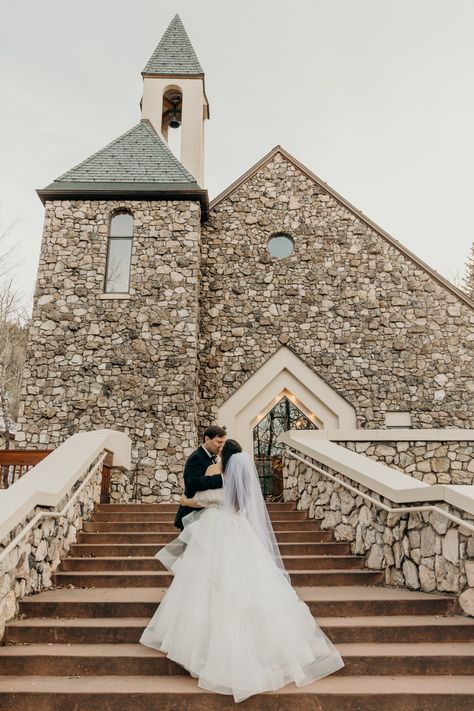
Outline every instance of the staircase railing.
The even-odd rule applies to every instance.
[[[0,575],[4,576],[0,601],[0,638],[4,622],[17,614],[19,598],[32,592],[36,592],[52,586],[51,576],[69,550],[84,522],[89,520],[94,507],[101,497],[104,464],[129,470],[131,458],[131,440],[124,433],[113,430],[97,430],[75,434],[44,458],[6,490],[0,490]]]
[[[385,570],[385,584],[430,592],[456,592],[463,612],[474,616],[474,485],[431,485],[334,443],[314,436],[311,432],[291,431],[283,434],[279,440],[287,447],[284,457],[284,497],[286,501],[296,501],[298,510],[308,510],[309,517],[320,520],[322,529],[333,529],[336,539],[349,541],[354,554],[364,555],[367,568]]]
[[[460,526],[466,529],[474,532],[474,523],[470,522],[452,514],[448,511],[438,506],[430,505],[419,506],[415,505],[400,507],[396,507],[388,505],[341,479],[329,473],[328,469],[322,463],[318,466],[297,454],[287,447],[286,452],[287,456],[302,462],[311,469],[320,473],[325,477],[370,502],[376,507],[390,513],[436,512],[439,515],[446,518]]]

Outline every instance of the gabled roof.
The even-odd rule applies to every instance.
[[[386,241],[428,274],[436,281],[470,307],[474,309],[474,301],[465,293],[440,274],[365,215],[326,183],[281,147],[279,144],[226,189],[212,200],[209,206],[209,212],[215,208],[241,186],[272,161],[275,156],[279,154],[316,184],[379,235]]]
[[[143,71],[142,74],[177,75],[203,75],[203,71],[193,47],[191,43],[181,20],[178,14],[176,14],[164,34]]]
[[[173,154],[148,120],[144,119],[140,123],[70,170],[63,174],[43,190],[37,191],[43,203],[47,200],[76,198],[93,199],[125,197],[136,199],[192,199],[201,201],[203,216],[207,216],[208,203],[207,192],[199,187],[194,178]]]

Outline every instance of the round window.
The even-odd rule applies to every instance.
[[[285,234],[278,233],[271,236],[268,242],[268,248],[271,255],[276,258],[284,258],[290,256],[294,250],[294,242],[292,238]]]

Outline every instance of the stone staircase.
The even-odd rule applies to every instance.
[[[0,711],[54,711],[68,707],[77,711],[130,711],[157,709],[161,711],[218,710],[234,708],[233,698],[206,692],[185,671],[162,654],[137,643],[172,577],[153,556],[159,547],[177,536],[172,524],[177,505],[99,505],[55,576],[56,589],[23,598],[20,607],[20,618],[8,624],[3,645],[0,649]],[[294,504],[269,504],[269,509],[284,561],[298,592],[341,653],[346,666],[336,674],[299,689],[291,685],[275,693],[258,695],[242,703],[244,709],[264,711],[376,711],[392,710],[421,711],[462,711],[474,708],[474,621],[456,614],[456,600],[450,596],[418,593],[382,587],[383,573],[364,569],[362,559],[351,554],[349,543],[336,542],[331,532],[321,531],[318,522],[308,520],[305,513],[294,510]]]

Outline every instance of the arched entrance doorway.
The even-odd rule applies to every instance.
[[[300,358],[287,347],[282,347],[265,363],[219,408],[218,423],[226,426],[229,436],[239,441],[246,452],[253,453],[253,435],[254,429],[281,399],[286,396],[320,429],[356,429],[356,416],[355,409],[321,377],[307,366]]]
[[[283,493],[282,458],[284,446],[278,442],[278,436],[284,432],[293,429],[318,429],[314,419],[309,417],[296,403],[296,398],[287,391],[283,396],[272,408],[253,428],[253,452],[263,494],[267,499],[278,500]]]

